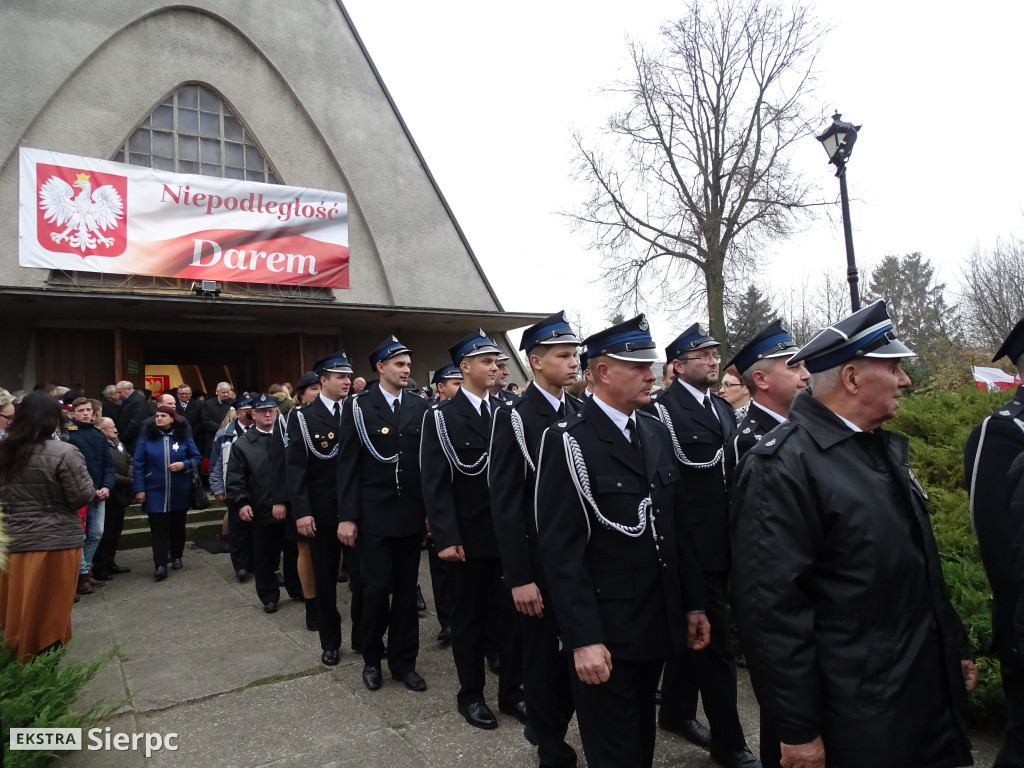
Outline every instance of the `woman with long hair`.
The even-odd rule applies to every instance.
[[[9,557],[6,568],[0,574],[0,626],[4,634],[4,645],[25,662],[45,650],[67,643],[71,637],[71,611],[75,598],[83,541],[83,526],[78,510],[94,499],[95,491],[82,454],[72,445],[52,438],[63,420],[59,403],[42,391],[28,394],[17,408],[6,438],[0,442],[0,500],[5,520]]]
[[[181,570],[186,530],[186,515],[192,501],[192,471],[198,471],[202,458],[184,422],[176,412],[174,406],[158,405],[152,422],[146,422],[133,458],[135,500],[140,503],[149,520],[154,562],[154,577],[158,582],[168,577],[167,562],[169,552],[172,570]]]

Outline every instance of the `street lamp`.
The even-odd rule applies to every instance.
[[[850,289],[852,310],[856,311],[860,309],[858,285],[859,278],[855,260],[850,217],[849,200],[846,181],[846,163],[849,158],[861,127],[841,120],[841,114],[837,112],[833,115],[833,123],[820,135],[815,137],[821,142],[829,156],[829,163],[837,167],[836,175],[840,181],[841,203],[847,259],[847,272]]]

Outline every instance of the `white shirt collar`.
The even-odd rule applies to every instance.
[[[757,408],[776,419],[780,424],[785,423],[788,419],[762,405],[755,400],[751,400],[751,405]]]
[[[535,383],[534,385],[540,393],[544,395],[545,399],[552,405],[553,410],[557,411],[560,405],[564,404],[564,391],[561,393],[563,397],[557,399],[540,386]]]
[[[385,398],[387,402],[389,409],[393,410],[396,399],[401,407],[402,398],[401,391],[398,396],[390,394],[384,387],[378,385],[378,389]]]
[[[480,411],[481,405],[485,400],[477,396],[464,388],[460,388],[460,391],[468,398],[474,409],[478,412]],[[487,404],[488,411],[489,413],[491,409],[489,401]]]
[[[625,414],[605,403],[596,394],[591,398],[613,422],[626,438],[627,440],[631,440],[631,436],[626,429],[628,423],[631,419],[635,422],[635,412],[630,414]]]
[[[321,392],[318,396],[326,408],[333,414],[336,403],[340,406],[341,401],[335,401],[328,398]]]
[[[863,432],[863,430],[851,421],[847,419],[841,415],[833,411],[834,415],[835,415],[845,423],[852,431],[857,432]]]
[[[693,396],[698,402],[702,407],[704,402],[707,392],[701,392],[691,385],[679,378],[675,380],[693,395]]]

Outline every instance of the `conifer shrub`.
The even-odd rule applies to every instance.
[[[909,395],[902,399],[897,419],[888,423],[886,428],[909,437],[911,467],[928,493],[932,517],[931,521],[951,602],[961,617],[968,635],[970,650],[981,672],[978,688],[969,696],[970,712],[973,724],[1000,730],[1006,723],[1006,709],[999,676],[999,660],[988,653],[992,637],[991,607],[992,592],[981,561],[977,540],[970,520],[968,496],[964,486],[963,450],[970,433],[979,422],[1012,397],[1010,392],[987,393],[967,386],[953,391],[936,390]]]

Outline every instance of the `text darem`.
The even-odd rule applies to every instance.
[[[194,248],[191,265],[195,267],[211,267],[221,262],[225,267],[235,270],[256,270],[262,258],[268,271],[280,273],[317,275],[316,257],[312,255],[275,252],[268,253],[264,251],[252,250],[248,251],[231,248],[224,251],[216,241],[203,239],[194,239]],[[209,259],[204,263],[203,258]]]

